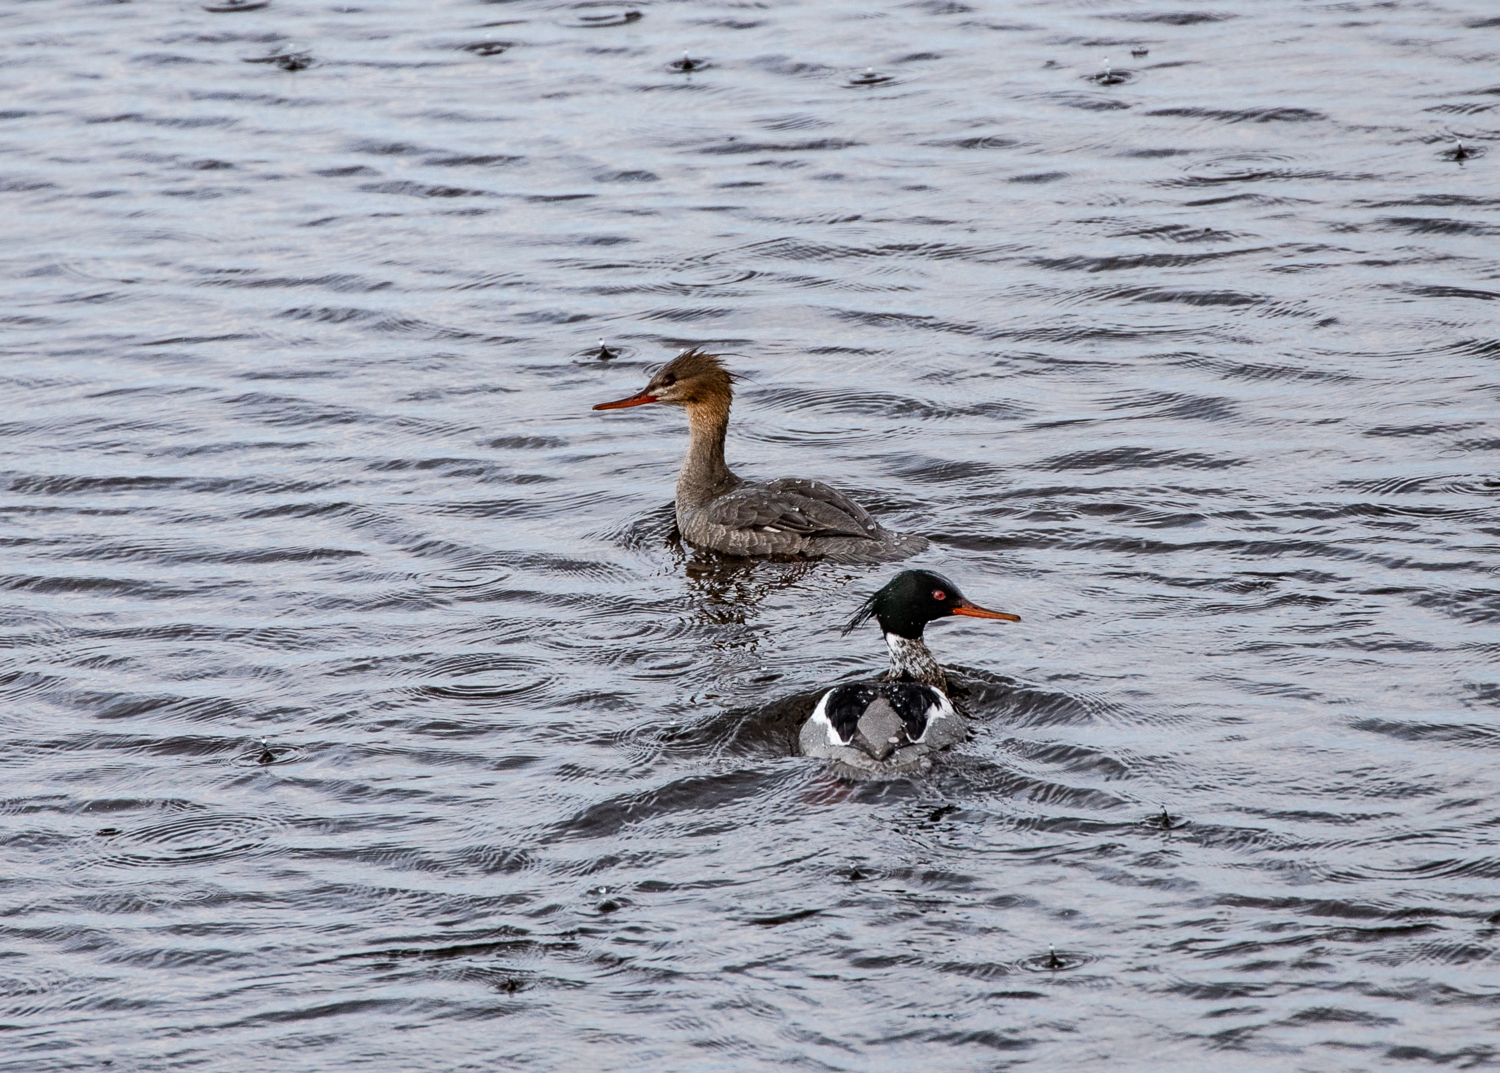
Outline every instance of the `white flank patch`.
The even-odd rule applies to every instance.
[[[835,746],[846,744],[838,735],[827,716],[826,711],[829,698],[833,691],[831,690],[824,694],[809,719],[809,723],[820,724],[825,728],[827,744]]]

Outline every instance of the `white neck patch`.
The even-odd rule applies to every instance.
[[[914,680],[934,685],[941,689],[946,689],[946,680],[941,668],[922,639],[907,638],[893,633],[886,633],[885,638],[891,657],[890,675],[894,678],[908,677]]]

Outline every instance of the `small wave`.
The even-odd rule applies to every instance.
[[[856,147],[864,144],[856,140],[833,138],[821,138],[795,142],[756,142],[733,140],[701,148],[696,152],[706,155],[738,155],[762,153],[791,153],[836,151]]]
[[[1110,96],[1102,96],[1072,91],[1058,91],[1050,93],[1036,95],[1035,100],[1084,111],[1101,112],[1127,110],[1133,107],[1129,103]]]
[[[1150,111],[1144,114],[1154,117],[1176,117],[1206,119],[1229,123],[1312,122],[1326,121],[1327,116],[1315,110],[1295,107],[1280,107],[1239,110],[1223,110],[1194,107],[1174,107]]]
[[[423,160],[423,165],[437,167],[509,167],[525,163],[529,159],[523,155],[513,154],[448,154],[431,156]]]
[[[1033,257],[1030,262],[1042,268],[1060,271],[1084,271],[1093,273],[1111,271],[1133,271],[1145,268],[1174,268],[1194,266],[1231,258],[1272,252],[1269,247],[1250,247],[1190,254],[1139,254],[1094,256],[1074,255],[1063,257]]]
[[[44,967],[31,967],[24,962],[20,965],[10,964],[0,974],[0,1015],[20,1020],[44,1016],[53,1017],[59,1016],[63,1008],[80,1009],[80,1000],[88,993],[84,984],[60,968]]]
[[[1187,26],[1226,21],[1239,16],[1232,13],[1214,13],[1198,11],[1185,12],[1136,12],[1099,16],[1104,18],[1135,23]]]
[[[626,26],[640,21],[644,16],[641,11],[631,8],[608,8],[594,3],[584,3],[577,6],[574,12],[558,20],[561,25],[569,28],[582,29],[605,29]]]
[[[640,315],[640,319],[650,321],[666,321],[676,323],[690,323],[726,319],[738,315],[738,309],[731,307],[705,307],[693,308],[674,307],[670,308],[643,311]]]
[[[452,186],[420,183],[409,181],[388,181],[384,182],[362,184],[359,188],[362,192],[402,195],[429,198],[489,197],[496,196],[490,191]]]
[[[1429,741],[1469,748],[1500,748],[1500,729],[1488,725],[1472,723],[1438,722],[1413,719],[1394,720],[1389,718],[1372,717],[1354,721],[1349,725],[1354,729],[1406,741]]]
[[[1244,460],[1211,456],[1198,452],[1159,450],[1136,446],[1122,446],[1114,448],[1074,452],[1049,458],[1034,464],[1030,468],[1054,471],[1082,470],[1100,472],[1129,469],[1185,468],[1201,470],[1218,470],[1244,465]]]
[[[1489,236],[1500,233],[1500,226],[1477,222],[1440,217],[1383,217],[1376,220],[1376,225],[1384,229],[1401,231],[1411,234],[1462,235]]]
[[[675,814],[699,812],[719,814],[720,822],[733,822],[734,807],[742,802],[761,799],[782,776],[778,772],[761,770],[737,770],[714,775],[690,775],[651,789],[620,794],[582,809],[558,825],[552,837],[565,841],[611,837],[633,824],[653,822]]]
[[[759,125],[768,130],[799,130],[824,128],[832,125],[828,120],[811,115],[803,114],[794,114],[760,121]]]
[[[967,150],[994,150],[1010,148],[1023,144],[1019,139],[996,135],[959,138],[930,141],[921,144],[928,146],[956,148]]]

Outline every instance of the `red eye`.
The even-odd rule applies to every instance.
[[[944,600],[946,598],[946,594],[943,590],[939,589],[933,591],[932,595],[935,600],[940,601]]]

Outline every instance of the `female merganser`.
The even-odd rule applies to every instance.
[[[729,470],[724,458],[724,444],[732,398],[732,376],[717,357],[695,348],[682,353],[656,373],[643,391],[631,397],[594,406],[597,411],[657,403],[677,405],[686,408],[691,440],[676,486],[676,519],[682,537],[694,545],[739,556],[827,557],[846,562],[876,562],[898,560],[925,550],[929,542],[922,536],[897,534],[880,526],[867,511],[830,486],[817,481],[794,479],[754,482],[742,480]]]
[[[802,754],[835,760],[834,772],[847,777],[864,779],[908,774],[931,767],[930,754],[965,738],[968,726],[948,697],[946,675],[922,640],[926,623],[952,615],[1020,622],[1018,615],[984,609],[972,603],[946,578],[926,570],[907,570],[899,574],[866,601],[842,630],[846,634],[873,616],[882,629],[891,655],[890,669],[882,679],[837,686],[823,696],[798,735]]]

